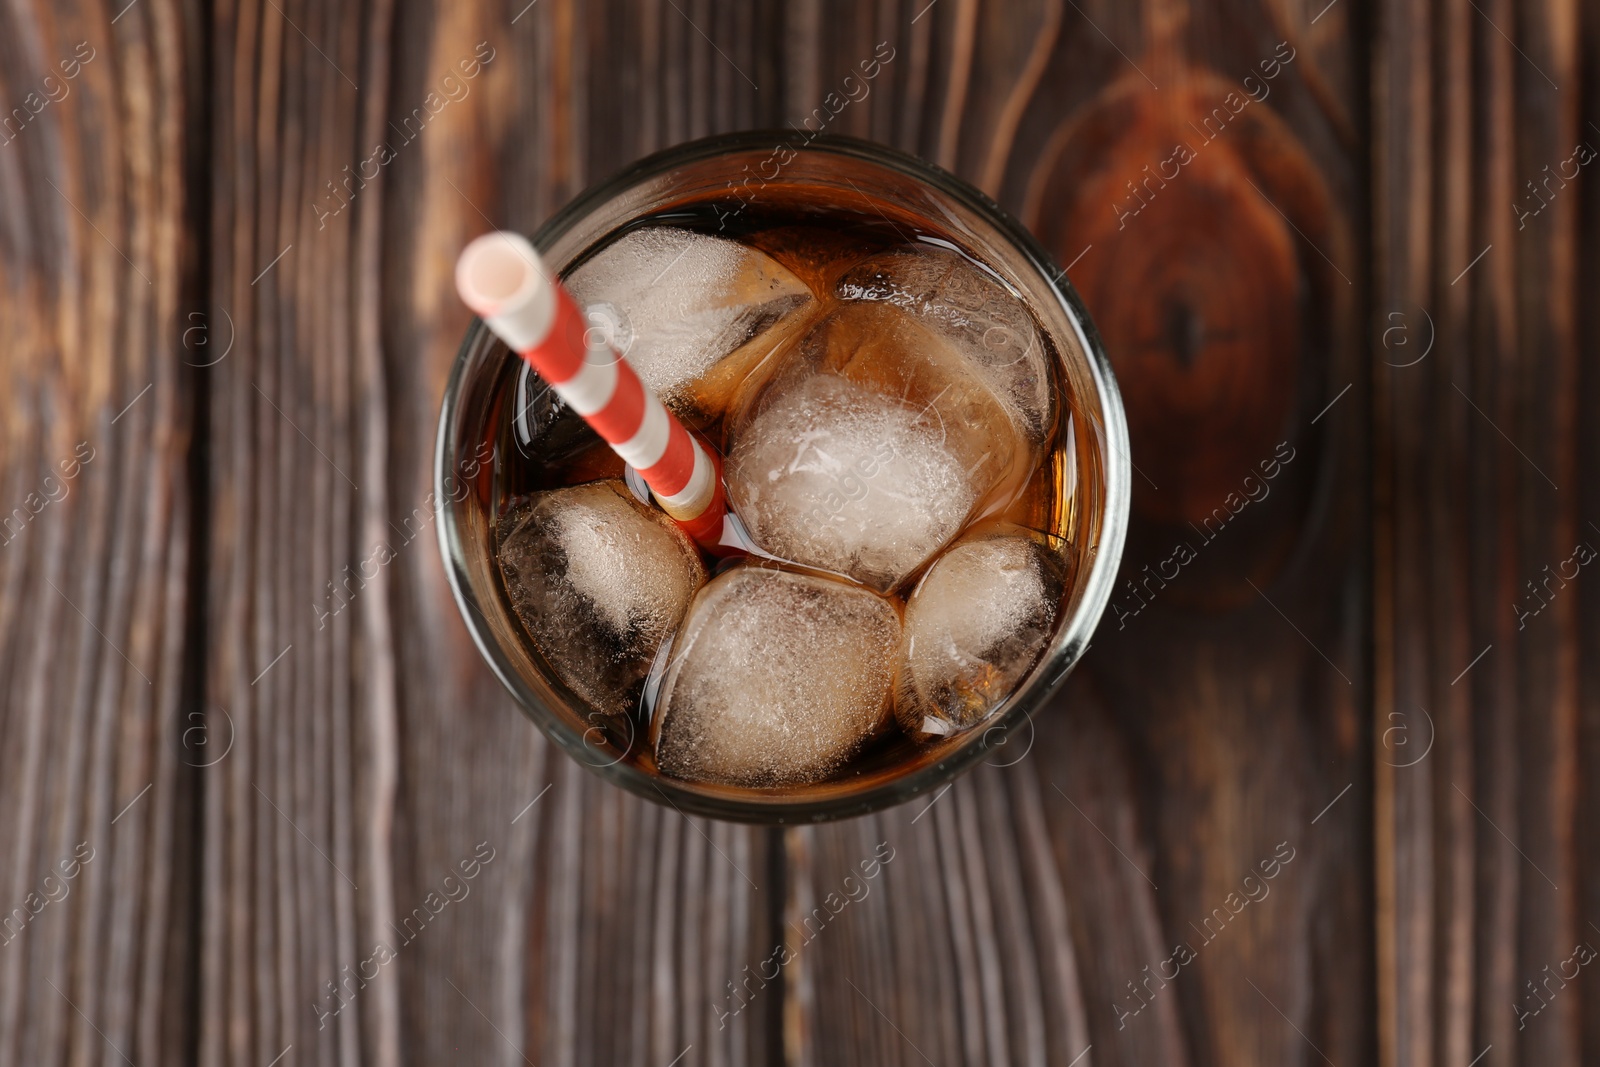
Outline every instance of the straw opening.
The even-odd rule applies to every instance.
[[[464,302],[481,315],[493,314],[502,309],[519,305],[534,297],[543,283],[543,273],[536,253],[528,242],[506,233],[494,233],[480,237],[469,244],[458,261],[457,285]]]

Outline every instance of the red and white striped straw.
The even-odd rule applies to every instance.
[[[641,381],[632,366],[594,331],[589,331],[575,300],[550,274],[530,242],[515,233],[500,231],[478,237],[463,250],[456,267],[456,283],[461,298],[514,351],[518,353],[644,480],[665,512],[701,545],[716,549],[722,540],[726,504],[719,469],[705,448]]]

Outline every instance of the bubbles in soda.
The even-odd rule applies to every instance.
[[[517,361],[508,361],[497,489],[502,502],[497,547],[507,594],[532,643],[568,689],[608,716],[631,716],[639,742],[623,755],[652,771],[690,781],[794,793],[822,783],[865,774],[888,778],[991,717],[1025,680],[1059,626],[1076,559],[1071,541],[1077,448],[1052,346],[1023,299],[999,277],[937,235],[800,203],[743,210],[739,232],[724,230],[712,205],[677,209],[604,242],[569,272],[568,286],[631,340],[626,357],[721,456],[729,503],[761,556],[731,564],[702,556],[659,511],[627,494],[621,461]]]

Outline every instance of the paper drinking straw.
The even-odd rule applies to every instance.
[[[701,545],[717,549],[722,539],[726,504],[719,469],[704,447],[641,381],[631,364],[588,328],[576,303],[545,266],[530,242],[516,234],[501,230],[478,237],[463,250],[456,267],[456,283],[461,298],[501,340],[522,357],[643,479],[664,511]]]

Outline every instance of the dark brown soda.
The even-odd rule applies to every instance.
[[[568,269],[633,229],[649,226],[670,226],[735,240],[765,253],[807,283],[822,305],[832,303],[835,284],[850,267],[877,253],[931,238],[961,247],[951,234],[862,195],[820,203],[812,192],[769,187],[757,203],[707,201],[687,204],[638,220],[614,232]],[[498,516],[503,518],[540,491],[625,476],[624,462],[521,361],[508,356],[497,387],[499,430],[495,446],[494,485]],[[1080,527],[1072,491],[1087,453],[1070,396],[1063,387],[1057,354],[1047,353],[1057,400],[1055,421],[1041,450],[1027,450],[976,508],[962,534],[1002,523],[1045,533],[1060,549],[1069,573],[1080,563],[1073,539]],[[838,783],[893,778],[934,760],[960,737],[936,741],[914,740],[892,726],[826,782],[782,788],[783,795],[824,794]],[[641,687],[634,723],[618,724],[596,713],[577,725],[580,730],[603,730],[619,757],[657,772],[647,741],[647,715]],[[726,455],[727,443],[723,415],[691,427],[711,446]],[[920,571],[888,599],[903,613],[905,599],[916,586]],[[766,379],[769,365],[757,367],[735,393]],[[728,561],[706,554],[707,568],[714,576]],[[730,394],[719,407],[725,413],[734,410],[738,397]],[[771,357],[780,361],[789,350],[786,346]],[[1041,327],[1039,334],[1047,346],[1051,337]]]

